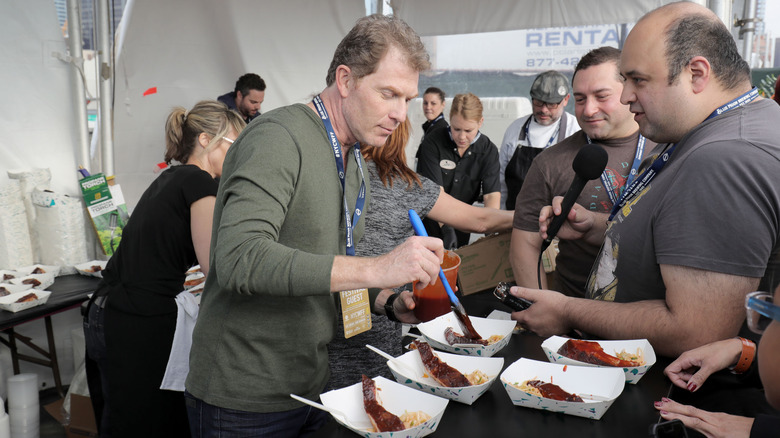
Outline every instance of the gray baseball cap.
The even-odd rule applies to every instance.
[[[570,93],[569,80],[562,74],[554,70],[550,70],[539,74],[535,79],[532,85],[530,92],[531,97],[540,101],[548,103],[559,103]]]

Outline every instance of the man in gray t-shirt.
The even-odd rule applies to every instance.
[[[607,166],[601,178],[588,182],[576,201],[606,220],[615,200],[621,195],[633,167],[638,166],[642,159],[655,144],[639,136],[639,128],[627,106],[620,102],[623,83],[618,70],[620,50],[607,46],[595,49],[586,54],[576,66],[572,82],[576,117],[582,130],[545,150],[533,162],[517,198],[511,243],[510,256],[515,282],[520,286],[536,288],[540,277],[543,288],[547,288],[546,277],[537,264],[543,239],[539,236],[539,211],[552,202],[553,197],[565,194],[574,177],[572,162],[582,146],[592,141],[603,146],[609,157]],[[598,253],[600,242],[594,243],[578,240],[561,240],[556,265],[557,289],[571,296],[583,297],[588,274]]]
[[[654,154],[662,159],[636,178],[640,185],[626,190],[629,195],[608,224],[596,219],[587,209],[575,205],[558,235],[561,239],[580,238],[595,242],[607,236],[588,283],[588,299],[572,298],[550,291],[513,288],[512,293],[535,302],[527,311],[513,313],[513,318],[540,335],[560,334],[576,329],[605,339],[647,338],[657,353],[671,357],[695,347],[737,335],[745,317],[744,296],[758,287],[771,255],[776,253],[780,228],[780,195],[775,178],[780,172],[780,147],[776,130],[780,122],[780,109],[771,101],[759,98],[751,85],[749,68],[739,55],[731,34],[714,13],[695,3],[683,2],[664,5],[641,18],[626,39],[619,66],[625,81],[621,102],[628,104],[644,136],[659,143]],[[542,211],[540,231],[545,238],[551,213],[560,214],[560,201]]]

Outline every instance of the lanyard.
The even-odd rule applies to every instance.
[[[444,117],[443,113],[440,113],[436,118],[431,121],[430,122],[431,126],[432,125],[436,124],[439,120],[444,119]]]
[[[611,221],[620,209],[634,196],[649,185],[650,181],[659,173],[669,160],[677,144],[672,144],[669,148],[662,153],[652,164],[649,168],[644,171],[632,184],[625,189],[618,203],[614,203],[609,219]],[[755,87],[749,91],[713,111],[705,120],[709,120],[719,115],[738,107],[744,106],[754,100],[758,95],[758,89]]]
[[[623,187],[629,187],[632,183],[638,173],[638,170],[641,164],[644,150],[646,138],[639,134],[635,155],[630,172]],[[601,180],[606,192],[612,203],[614,206],[620,199],[616,189],[620,189],[615,182],[615,185],[608,177],[606,171],[601,174]],[[586,134],[586,139],[589,145],[592,143],[591,139]]]
[[[361,176],[361,184],[354,211],[354,215],[350,217],[346,194],[345,170],[341,152],[341,145],[335,134],[332,124],[322,101],[318,94],[313,100],[314,105],[325,126],[327,132],[330,139],[339,177],[342,187],[342,194],[346,227],[346,255],[355,255],[355,247],[353,237],[354,228],[359,220],[363,210],[366,196],[365,179],[361,161],[359,141],[354,145],[353,150],[355,157]]]

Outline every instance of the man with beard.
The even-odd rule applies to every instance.
[[[612,47],[601,47],[588,52],[576,66],[572,81],[576,117],[581,130],[557,144],[550,147],[535,158],[517,198],[510,256],[515,280],[519,286],[538,287],[537,266],[543,240],[539,235],[539,212],[545,206],[551,204],[553,197],[564,195],[574,177],[572,162],[582,146],[592,142],[602,145],[609,155],[609,161],[601,178],[589,181],[577,199],[580,204],[602,217],[604,221],[629,180],[635,175],[642,160],[655,145],[639,134],[639,127],[628,107],[620,102],[623,83],[618,67],[621,51]],[[556,271],[558,290],[573,296],[584,297],[587,278],[601,243],[591,243],[580,240],[559,241]],[[542,287],[547,288],[545,275],[541,271]]]
[[[569,99],[569,83],[567,78],[559,72],[551,70],[540,74],[535,78],[530,91],[532,99],[532,114],[515,120],[506,131],[500,147],[499,162],[501,193],[501,206],[509,210],[515,209],[515,200],[533,160],[544,149],[575,133],[579,128],[574,116],[564,111]]]

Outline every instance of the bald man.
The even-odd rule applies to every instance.
[[[648,338],[658,354],[674,356],[694,347],[737,335],[744,318],[744,295],[757,289],[771,256],[777,252],[780,229],[780,188],[775,180],[780,171],[780,146],[776,130],[780,123],[780,107],[768,99],[762,99],[751,86],[749,66],[741,59],[731,33],[711,11],[695,3],[683,2],[663,6],[645,15],[629,33],[620,60],[620,71],[625,80],[620,102],[629,106],[642,135],[659,144],[642,166],[644,170],[626,190],[606,223],[578,204],[557,236],[564,239],[605,240],[587,283],[587,298],[571,298],[555,292],[514,287],[511,293],[535,302],[528,310],[512,314],[522,325],[543,336],[566,333],[573,329],[606,339]],[[550,218],[560,212],[560,197],[549,207],[545,207],[540,216],[540,233],[545,237]]]

